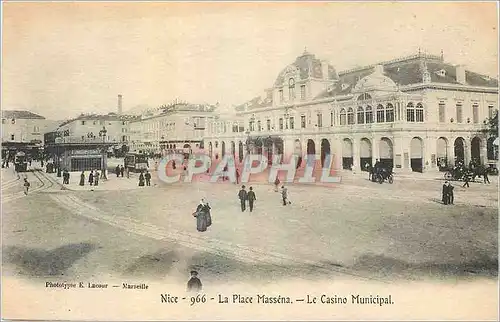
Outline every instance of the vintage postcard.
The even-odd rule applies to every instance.
[[[10,320],[309,320],[498,320],[498,108],[498,4],[494,2],[2,2],[2,162],[1,173],[2,245],[2,318]]]

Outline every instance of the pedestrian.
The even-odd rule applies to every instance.
[[[447,205],[449,200],[449,196],[448,181],[445,181],[445,182],[442,187],[442,201],[444,205]]]
[[[151,184],[151,174],[146,170],[145,176],[144,177],[146,182],[146,186],[150,186]]]
[[[238,194],[238,197],[240,201],[242,213],[243,212],[246,210],[246,201],[248,197],[247,190],[246,192],[245,187],[244,184]]]
[[[239,184],[240,174],[238,169],[236,169],[235,173],[236,171],[236,184]]]
[[[172,162],[172,167],[175,171],[176,167],[176,164],[174,159]]]
[[[28,195],[28,191],[29,191],[30,184],[27,178],[24,178],[24,185],[23,183],[24,189],[24,194],[27,195]]]
[[[121,177],[124,177],[124,167],[125,166],[121,165],[120,170]]]
[[[463,186],[465,189],[465,186],[470,187],[469,185],[470,175],[469,177],[469,173],[470,172],[466,171],[464,173],[464,180],[465,182]]]
[[[94,178],[94,174],[92,169],[89,175],[88,180],[88,181],[91,187],[93,184]]]
[[[130,170],[127,166],[126,170],[125,168],[126,176],[129,180],[130,176]]]
[[[119,177],[121,172],[120,170],[120,166],[118,164],[115,169],[116,176]]]
[[[254,190],[253,192],[253,187],[250,187],[247,196],[249,203],[249,208],[250,212],[252,212],[254,207],[254,203],[256,200],[256,196]]]
[[[205,213],[206,217],[207,225],[207,227],[210,227],[212,224],[211,209],[211,208],[208,202],[204,199],[201,200],[204,206],[202,208]]]
[[[99,172],[97,172],[97,169],[94,177],[94,186],[98,186],[99,180]]]
[[[190,292],[200,292],[202,289],[202,284],[200,280],[197,276],[198,276],[198,272],[194,270],[193,269],[190,273],[190,277],[191,276],[187,284],[187,291]]]
[[[196,210],[193,215],[196,217],[197,221],[196,220],[197,230],[200,232],[205,232],[207,229],[207,215],[205,210],[205,206],[203,202],[204,201],[200,201],[200,204],[198,205]]]
[[[280,181],[278,177],[278,175],[277,175],[274,183],[275,187],[275,190],[273,191],[277,192],[279,191],[279,187]]]
[[[290,204],[292,203],[288,200],[288,191],[286,187],[284,186],[282,186],[282,190],[281,193],[283,202],[283,206],[287,206],[285,205]]]
[[[488,183],[489,185],[490,183],[488,176],[488,170],[486,167],[483,171],[483,176],[484,184]]]
[[[454,191],[454,186],[451,185],[449,181],[448,184],[448,204],[454,204],[454,196],[453,189]]]
[[[80,186],[84,186],[85,179],[85,175],[83,170],[80,176],[80,180],[79,184]]]
[[[141,170],[139,178],[139,186],[144,186],[144,180],[145,180],[143,172]]]

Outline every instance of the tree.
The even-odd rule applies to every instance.
[[[483,133],[487,135],[489,137],[498,137],[498,112],[496,112],[494,117],[486,119],[486,127],[483,131]]]

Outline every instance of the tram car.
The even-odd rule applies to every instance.
[[[18,152],[15,154],[14,163],[16,172],[26,172],[27,170],[28,163],[26,154],[23,152]]]
[[[144,171],[148,169],[148,160],[146,155],[142,153],[128,153],[125,155],[124,166],[126,168],[132,172],[137,172]]]

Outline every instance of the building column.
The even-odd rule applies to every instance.
[[[342,150],[341,141],[337,138],[335,137],[330,140],[331,146],[331,152],[333,160],[333,164],[332,166],[335,171],[339,171],[342,170]]]
[[[403,137],[399,136],[394,136],[396,137],[393,137],[394,142],[393,143],[393,155],[394,169],[400,169],[397,171],[403,172],[407,171],[405,162],[404,153],[404,141]]]
[[[487,139],[486,137],[482,138],[484,137],[481,138],[480,155],[480,163],[483,165],[485,165],[487,161]]]
[[[468,166],[470,161],[471,161],[471,138],[469,137],[464,137],[464,153],[464,165],[467,166]]]
[[[353,137],[353,166],[356,170],[360,171],[361,167],[360,166],[360,141],[357,137]]]
[[[423,149],[424,149],[423,153],[424,159],[423,157],[424,167],[424,172],[429,171],[436,171],[438,170],[437,163],[437,157],[436,153],[437,149],[437,138],[433,137],[426,137],[423,142],[424,144]]]
[[[380,138],[378,137],[373,137],[371,138],[372,142],[372,166],[375,165],[377,159],[379,159],[379,153],[380,155],[379,146],[379,142]]]

